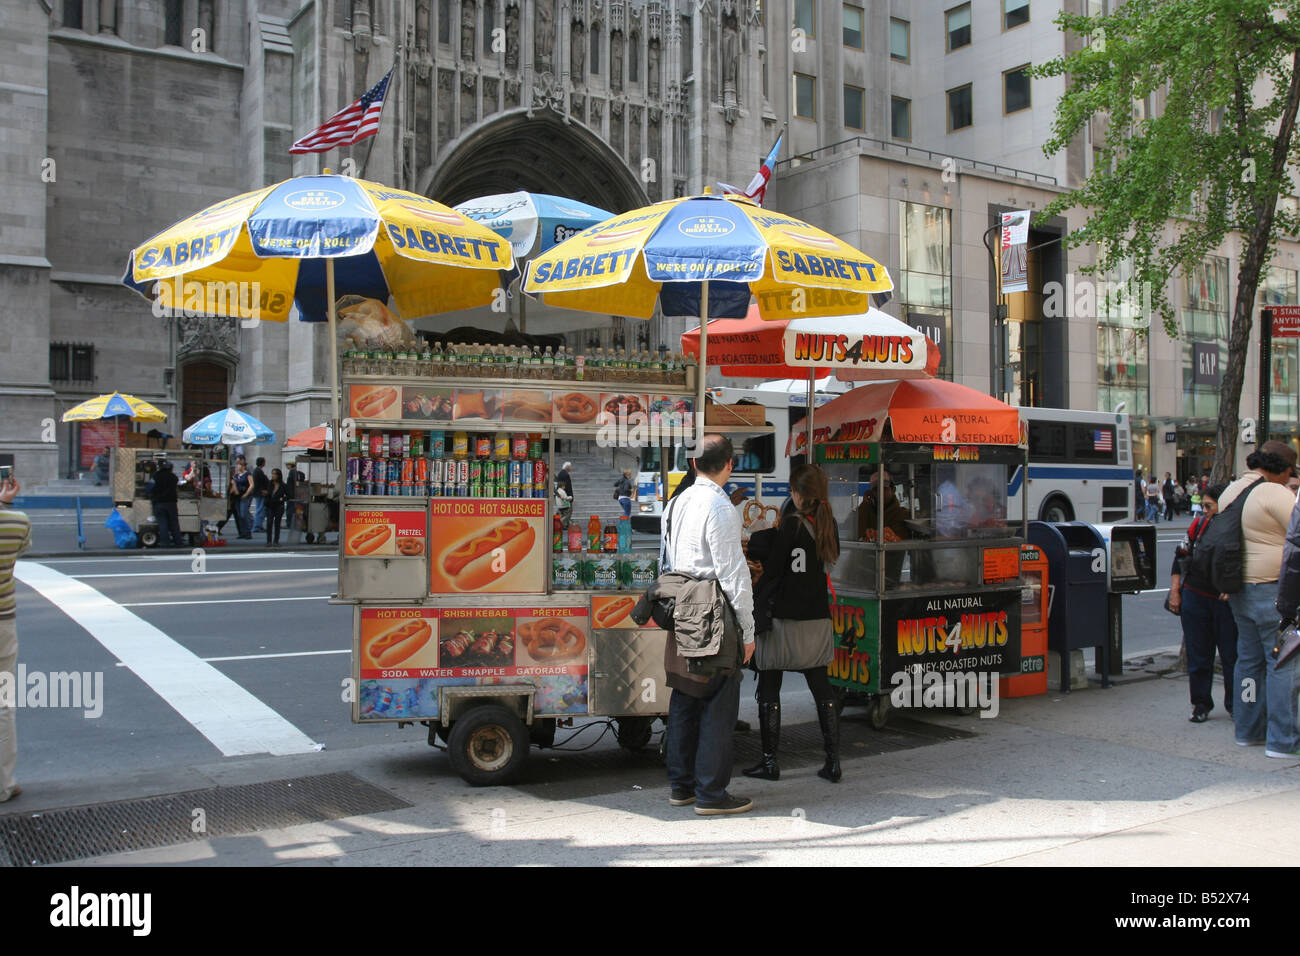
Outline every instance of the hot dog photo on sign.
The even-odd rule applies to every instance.
[[[623,628],[633,628],[638,626],[629,616],[636,603],[636,598],[630,596],[608,597],[595,596],[593,600],[592,613],[592,629]]]
[[[431,593],[543,593],[545,584],[545,548],[551,540],[544,532],[545,502],[539,499],[495,501],[433,501],[430,506],[429,575]]]
[[[387,611],[375,619],[365,614],[361,620],[360,641],[363,669],[401,670],[437,666],[437,620],[420,616],[420,611]]]
[[[395,551],[395,537],[392,525],[385,523],[361,524],[360,526],[353,524],[349,526],[345,536],[345,556],[393,555]]]
[[[457,590],[466,591],[480,590],[503,579],[522,564],[536,545],[538,538],[535,528],[525,518],[513,518],[493,523],[456,542],[441,555],[439,565],[443,576]]]
[[[401,392],[397,387],[384,385],[350,386],[349,416],[358,419],[401,419]]]

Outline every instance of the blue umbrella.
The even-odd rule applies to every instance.
[[[612,217],[614,213],[578,201],[552,195],[521,191],[479,197],[454,206],[456,211],[492,230],[510,242],[516,260],[544,251],[588,228]]]
[[[231,445],[268,443],[276,441],[274,432],[255,418],[231,407],[207,416],[184,430],[182,438],[187,444],[224,444]]]

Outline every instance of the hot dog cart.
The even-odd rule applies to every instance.
[[[149,496],[150,485],[160,463],[165,460],[171,463],[177,479],[177,509],[180,533],[187,535],[190,545],[199,544],[205,523],[216,525],[227,513],[225,493],[229,463],[224,459],[208,457],[204,452],[120,447],[112,449],[111,487],[115,506],[138,536],[141,547],[155,547],[158,543],[158,530]],[[184,479],[187,472],[193,477],[189,480]]]
[[[977,393],[971,410],[960,404],[964,387],[936,381],[910,384],[910,388],[939,393],[934,407],[908,410],[881,393],[902,383],[867,384],[824,406],[814,427],[813,460],[827,472],[832,509],[840,529],[841,555],[831,573],[835,658],[829,667],[832,684],[846,690],[846,702],[869,704],[873,726],[883,727],[891,706],[954,706],[973,709],[981,703],[979,687],[991,696],[1001,675],[1020,673],[1021,605],[1024,594],[1020,573],[1021,547],[1027,538],[1024,522],[1007,523],[1007,477],[1027,461],[1016,410]]]
[[[596,545],[560,533],[553,510],[554,439],[594,437],[621,445],[689,434],[694,402],[682,375],[658,367],[587,370],[580,380],[576,366],[454,361],[436,368],[428,360],[374,359],[349,354],[343,363],[346,457],[337,601],[353,604],[353,722],[424,725],[431,745],[444,741],[454,768],[472,784],[506,784],[519,774],[531,745],[551,746],[558,727],[586,717],[612,718],[620,745],[634,750],[649,742],[653,720],[666,714],[669,695],[663,664],[665,631],[636,625],[628,616],[637,597],[657,576],[658,551],[617,550],[603,527]],[[576,535],[587,527],[579,514],[568,531]]]

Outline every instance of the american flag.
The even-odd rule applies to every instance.
[[[767,186],[773,174],[783,139],[784,134],[783,130],[771,151],[747,187],[743,190],[727,184],[719,182],[719,186],[724,193],[741,194],[755,201],[757,205],[762,206]]]
[[[1113,434],[1108,430],[1094,430],[1094,450],[1101,452],[1109,452],[1113,451]]]
[[[377,133],[385,97],[393,71],[391,70],[372,88],[351,104],[334,115],[324,124],[298,140],[292,146],[289,152],[297,154],[327,151],[337,146],[350,145]]]

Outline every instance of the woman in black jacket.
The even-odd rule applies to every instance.
[[[802,672],[815,699],[827,760],[818,775],[834,783],[841,779],[838,745],[839,731],[838,702],[829,682],[827,667],[834,655],[834,638],[827,591],[827,569],[839,556],[838,530],[829,504],[826,475],[818,466],[805,464],[794,468],[789,479],[794,511],[780,521],[755,594],[756,619],[768,609],[774,622],[771,633],[760,634],[755,657],[759,671],[757,690],[762,756],[758,764],[742,771],[746,776],[775,780],[780,778],[776,759],[780,728],[780,692],[784,669]]]
[[[288,489],[283,480],[282,471],[278,468],[273,468],[266,496],[267,519],[266,526],[267,544],[278,546],[282,519],[284,514],[286,501],[288,496]]]

